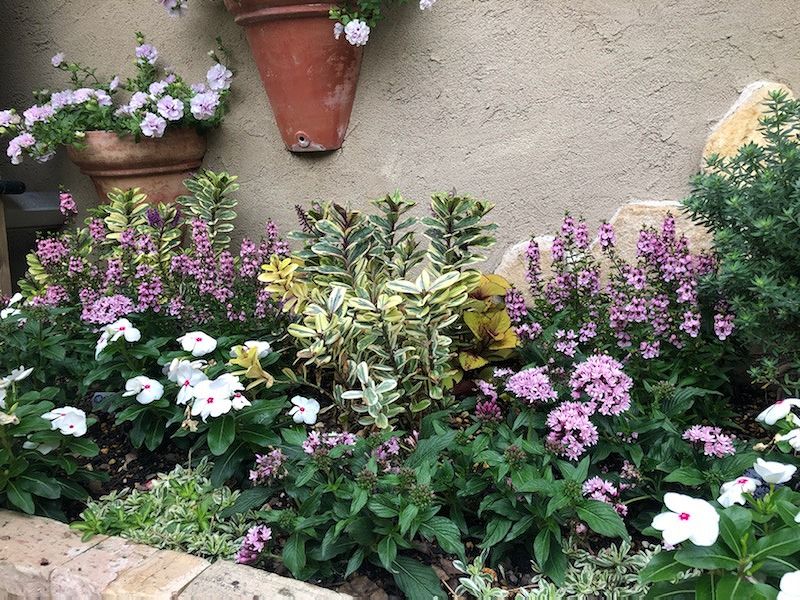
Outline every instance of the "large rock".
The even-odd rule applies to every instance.
[[[160,550],[135,566],[121,573],[103,592],[103,600],[173,600],[196,578],[210,566],[209,562],[202,558],[170,550]]]
[[[686,235],[689,241],[690,249],[694,252],[710,249],[712,244],[711,234],[704,228],[694,223],[682,212],[680,203],[676,201],[638,201],[624,205],[618,209],[609,221],[615,230],[618,254],[629,262],[635,263],[637,259],[636,252],[639,231],[645,226],[659,228],[667,215],[672,214],[676,220],[676,230],[679,235]],[[530,297],[525,275],[527,265],[526,252],[529,242],[525,240],[513,245],[505,252],[495,272],[505,278],[522,292],[528,301]],[[537,236],[536,240],[539,244],[543,274],[549,277],[552,260],[550,253],[553,236]],[[592,250],[596,256],[601,257],[599,245],[596,241],[592,245]]]
[[[763,115],[766,107],[764,103],[768,98],[771,91],[779,89],[787,91],[790,97],[794,97],[791,89],[781,83],[769,81],[757,81],[746,86],[736,101],[726,114],[713,128],[707,140],[703,153],[701,167],[705,167],[707,158],[713,154],[728,157],[735,155],[740,147],[750,142],[763,143],[763,136],[760,130],[759,120]]]

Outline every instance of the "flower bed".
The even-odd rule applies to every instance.
[[[794,135],[800,104],[775,93],[766,120],[766,145],[745,147],[731,160],[712,159],[686,203],[717,237],[716,253],[693,252],[671,218],[639,233],[635,259],[622,259],[612,226],[600,223],[595,237],[585,221],[567,214],[552,244],[552,267],[545,274],[536,242],[527,246],[529,299],[500,277],[480,272],[483,254],[495,241],[489,203],[466,196],[434,193],[427,217],[412,217],[413,202],[396,193],[375,201],[369,215],[330,202],[299,208],[294,253],[269,223],[261,240],[232,245],[237,178],[204,170],[186,182],[189,193],[175,205],[150,206],[137,190],[117,191],[82,224],[38,242],[19,294],[0,313],[2,366],[9,375],[0,381],[0,500],[9,507],[69,520],[85,536],[111,534],[212,559],[233,560],[361,595],[384,592],[425,600],[454,593],[482,598],[580,597],[604,588],[610,597],[651,598],[713,594],[727,598],[791,598],[800,565],[800,493],[795,489],[800,418],[795,415],[798,364],[793,345],[777,342],[795,337],[793,253],[759,241],[794,233],[800,160]],[[109,471],[118,482],[132,462],[172,471],[158,476],[147,468],[129,471],[128,492],[107,486]],[[62,210],[72,216],[76,203],[65,191]]]

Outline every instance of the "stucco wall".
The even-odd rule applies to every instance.
[[[580,0],[571,2],[528,0],[440,0],[430,13],[420,13],[412,3],[391,11],[367,47],[349,135],[342,150],[327,156],[297,156],[284,150],[243,35],[218,1],[194,0],[185,18],[169,18],[153,0],[4,0],[0,28],[0,105],[25,108],[33,87],[62,87],[61,73],[50,67],[49,57],[62,50],[69,58],[96,64],[103,73],[129,72],[135,29],[145,32],[167,61],[192,78],[202,79],[208,64],[204,54],[219,33],[233,52],[238,73],[232,111],[222,130],[212,135],[206,166],[240,174],[240,228],[254,236],[269,215],[285,228],[294,226],[293,205],[316,199],[332,199],[360,206],[395,187],[422,201],[429,191],[456,188],[496,202],[495,218],[502,226],[500,248],[530,234],[550,231],[566,208],[597,220],[610,216],[616,206],[630,199],[680,199],[697,165],[707,132],[749,81],[768,78],[796,85],[800,79],[800,17],[795,0]],[[0,166],[6,176],[21,174],[33,189],[50,189],[63,182],[85,201],[94,201],[93,187],[63,156],[45,165]]]

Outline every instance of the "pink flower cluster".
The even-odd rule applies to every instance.
[[[572,460],[577,460],[588,448],[594,446],[598,441],[599,437],[597,427],[591,422],[590,418],[594,411],[589,405],[579,402],[564,402],[548,414],[546,423],[550,430],[546,438],[547,445],[556,453],[567,457]]]
[[[279,449],[275,449],[264,455],[256,454],[255,469],[249,471],[249,480],[256,484],[263,484],[275,479],[280,479],[286,474],[286,470],[283,466],[286,459],[285,454]]]
[[[633,380],[623,372],[621,363],[604,354],[597,354],[590,357],[576,367],[570,378],[573,399],[579,399],[584,394],[588,397],[593,413],[596,409],[602,415],[617,415],[628,410],[631,404],[630,390],[633,386]]]
[[[355,446],[357,439],[354,434],[347,432],[333,432],[320,434],[318,431],[311,431],[306,440],[302,443],[302,447],[305,453],[310,454],[317,454],[327,452],[327,450],[341,445],[348,446]]]
[[[691,443],[703,445],[703,453],[707,456],[712,456],[718,458],[722,458],[726,456],[734,455],[736,451],[733,444],[733,436],[723,434],[721,429],[718,427],[695,425],[685,431],[682,437]]]
[[[235,562],[242,564],[252,564],[256,562],[272,537],[272,532],[270,528],[264,525],[257,525],[252,527],[248,530],[241,543],[240,547],[235,556]]]
[[[511,376],[506,383],[506,389],[518,398],[526,401],[531,404],[546,403],[556,400],[558,396],[547,374],[546,368],[542,367],[534,367],[519,372]]]
[[[628,507],[619,501],[619,491],[614,484],[596,476],[584,482],[582,490],[585,497],[613,505],[617,513],[622,517],[627,516],[628,511]]]

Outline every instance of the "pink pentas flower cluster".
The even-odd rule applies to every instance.
[[[255,468],[249,471],[249,480],[257,485],[267,483],[275,479],[279,479],[285,476],[287,472],[284,466],[286,459],[286,455],[279,449],[274,449],[266,454],[256,454]]]
[[[534,367],[519,372],[511,376],[506,383],[506,389],[516,397],[531,404],[538,404],[551,402],[557,399],[558,395],[554,388],[548,376],[546,368],[542,367]]]
[[[628,410],[631,404],[630,392],[633,386],[633,381],[627,374],[623,372],[621,363],[606,354],[597,354],[590,357],[585,361],[577,365],[570,378],[571,393],[574,399],[580,399],[585,393],[590,404],[602,415],[618,415]]]
[[[734,437],[723,433],[719,427],[695,425],[684,432],[683,439],[695,444],[702,444],[703,448],[703,453],[707,456],[722,458],[726,456],[734,455],[736,451],[733,442]]]
[[[240,547],[235,556],[235,561],[240,564],[252,564],[256,562],[265,548],[267,543],[272,539],[272,532],[270,528],[265,525],[257,525],[252,527],[248,530],[241,543]]]
[[[547,445],[555,452],[572,460],[576,460],[589,448],[597,444],[599,437],[598,431],[590,418],[594,412],[589,405],[581,402],[564,402],[548,414],[546,424],[550,430],[546,438]]]
[[[347,432],[336,432],[320,433],[315,430],[310,432],[306,440],[302,443],[302,447],[305,453],[310,454],[316,454],[327,453],[328,450],[340,445],[347,446],[355,446],[357,439],[354,434]]]
[[[628,516],[628,506],[619,501],[620,491],[614,484],[599,477],[595,476],[587,480],[582,486],[582,490],[585,497],[612,505],[618,514],[622,517]]]

